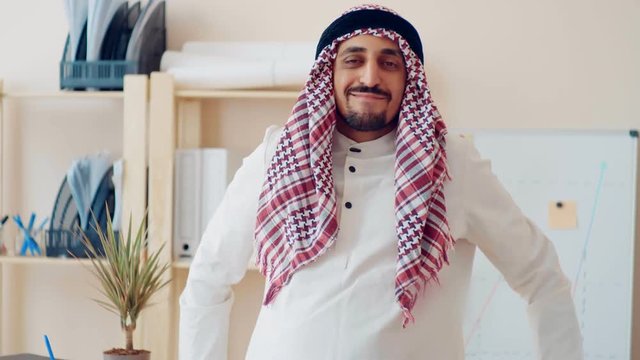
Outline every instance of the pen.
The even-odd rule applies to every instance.
[[[49,340],[47,335],[44,335],[45,344],[49,355],[50,360],[55,360],[54,354],[53,354]]]
[[[41,223],[38,228],[37,231],[42,231],[42,230],[45,226],[48,220],[48,217],[45,217],[45,218]]]
[[[30,217],[28,227],[27,229],[30,234],[32,230],[35,220],[35,213],[32,212]]]
[[[6,255],[7,251],[6,247],[2,238],[2,234],[0,231],[0,255]],[[3,229],[5,224],[9,218],[8,214],[7,216],[6,214],[0,221],[0,230],[2,230]]]
[[[3,229],[5,224],[9,218],[9,217],[10,216],[6,215],[0,220],[0,230],[2,230]]]

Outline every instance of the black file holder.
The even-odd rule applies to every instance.
[[[65,177],[58,192],[52,213],[49,228],[45,233],[46,257],[68,257],[73,256],[81,258],[88,257],[86,246],[82,241],[83,235],[81,230],[85,233],[89,241],[101,257],[105,253],[96,229],[98,225],[104,232],[107,228],[107,210],[112,217],[116,208],[115,187],[112,180],[113,172],[113,166],[103,176],[97,191],[91,203],[91,211],[86,229],[80,228],[79,212],[72,197],[70,188]],[[119,238],[119,230],[114,233]]]
[[[128,74],[149,74],[160,69],[160,62],[162,55],[166,49],[165,2],[160,0],[154,0],[162,2],[155,7],[140,31],[143,41],[140,47],[139,55],[136,59],[125,60],[126,52],[122,50],[122,46],[126,50],[135,22],[143,18],[151,3],[150,1],[145,11],[140,14],[139,4],[128,9],[124,3],[124,17],[121,13],[123,9],[119,9],[111,22],[107,31],[117,31],[117,38],[107,42],[103,42],[103,46],[107,43],[111,46],[119,46],[120,50],[106,51],[101,48],[101,58],[111,58],[95,61],[86,61],[86,37],[86,24],[81,38],[77,53],[72,57],[77,60],[70,60],[71,56],[69,49],[71,40],[68,35],[60,65],[60,88],[70,90],[83,90],[88,88],[104,90],[122,90],[124,77]]]

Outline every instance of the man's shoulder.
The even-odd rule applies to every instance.
[[[472,146],[472,139],[470,136],[458,133],[453,133],[449,132],[445,137],[446,143],[445,149],[447,158],[447,163],[450,173],[453,178],[457,174],[464,172],[466,162],[467,162],[469,154],[469,147]]]
[[[467,155],[468,147],[472,144],[472,140],[471,136],[459,133],[454,133],[450,132],[445,135],[446,146],[445,149],[448,158],[452,160],[455,159],[459,160]]]
[[[263,141],[267,144],[274,142],[277,142],[284,129],[284,126],[280,125],[270,125],[265,131],[265,133]]]
[[[284,126],[278,125],[271,125],[266,129],[265,134],[263,140],[263,144],[265,148],[265,161],[268,162],[272,158],[275,153],[277,147],[278,141],[284,129]]]

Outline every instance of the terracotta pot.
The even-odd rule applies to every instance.
[[[150,352],[146,351],[141,352],[141,353],[133,355],[127,355],[111,354],[103,353],[103,360],[150,360]]]

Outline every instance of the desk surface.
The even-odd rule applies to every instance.
[[[0,356],[0,360],[49,360],[49,357],[31,354],[18,354],[16,355],[12,355]]]

